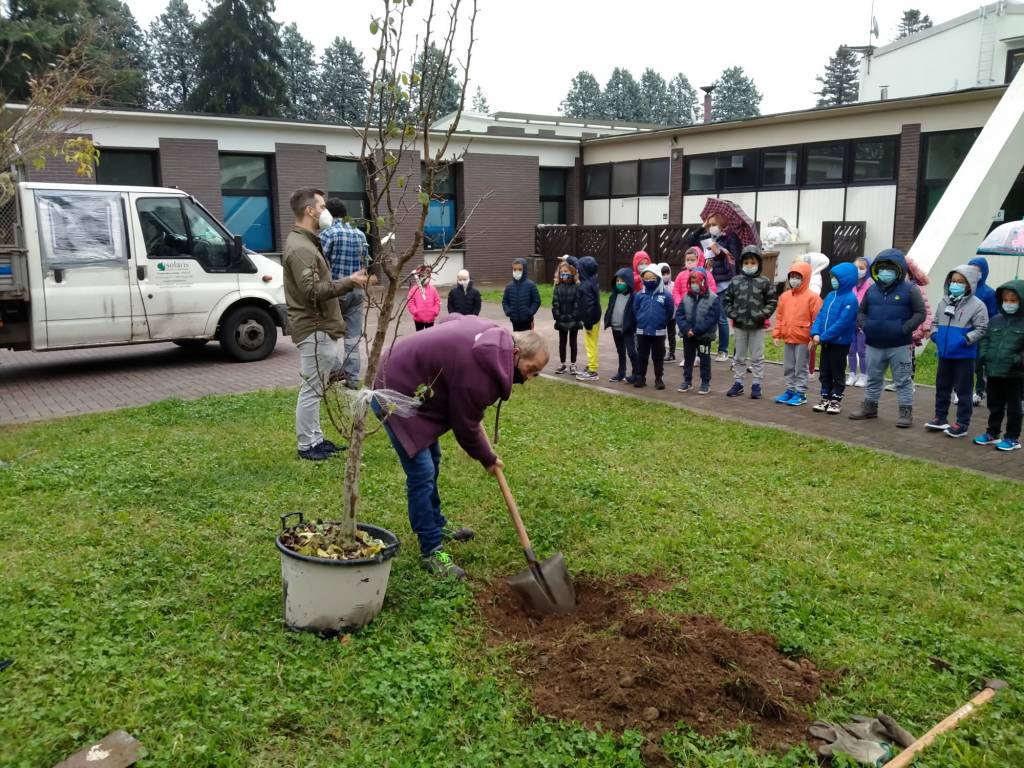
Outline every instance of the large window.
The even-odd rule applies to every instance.
[[[1007,53],[1005,83],[1010,83],[1013,79],[1024,63],[1024,48],[1009,49]]]
[[[808,185],[842,185],[845,180],[845,160],[847,147],[846,143],[834,143],[808,146],[805,151],[805,176],[804,183]]]
[[[208,272],[227,271],[231,266],[231,256],[230,243],[219,225],[189,199],[177,197],[173,198],[142,198],[136,204],[144,237],[147,257],[152,259],[193,258]]]
[[[976,128],[972,130],[922,134],[921,177],[918,187],[918,198],[916,224],[918,230],[922,227],[933,210],[972,146],[979,132]]]
[[[246,247],[255,251],[270,251],[274,248],[271,187],[268,158],[258,155],[226,155],[220,155],[220,174],[224,211],[224,221],[230,231],[241,236]]]
[[[584,173],[584,195],[586,199],[605,198],[619,198],[643,196],[663,196],[669,194],[669,161],[666,157],[646,160],[619,162],[585,166]]]
[[[100,151],[100,159],[96,169],[96,181],[99,185],[157,186],[156,156],[154,152],[142,150],[121,150],[105,149]]]
[[[689,192],[715,191],[717,187],[716,180],[716,167],[717,161],[714,156],[689,158],[685,159],[685,189]]]
[[[424,247],[429,250],[442,248],[452,243],[457,228],[457,202],[458,176],[461,166],[456,164],[440,167],[435,172],[433,193],[430,200],[427,217],[424,228]],[[426,186],[425,164],[421,164],[422,182]]]
[[[795,186],[798,182],[798,164],[799,150],[795,148],[773,148],[762,150],[762,167],[761,186],[769,187]]]
[[[882,139],[857,141],[853,141],[853,165],[851,181],[855,182],[866,181],[891,180],[895,179],[897,167],[897,143],[894,137]]]
[[[343,160],[333,159],[327,161],[327,181],[328,197],[341,199],[345,204],[348,216],[355,220],[356,226],[361,226],[367,215],[367,210],[362,163],[358,160]]]
[[[755,188],[758,182],[758,151],[738,151],[720,154],[717,159],[718,182],[721,189],[726,190],[746,189]]]
[[[595,165],[585,166],[584,171],[585,180],[584,183],[584,196],[589,199],[598,198],[609,198],[611,189],[611,166],[608,164]]]
[[[566,170],[559,168],[541,168],[539,182],[540,199],[539,222],[543,224],[566,224]]]
[[[639,187],[639,161],[630,161],[632,162],[613,163],[611,177],[611,197],[634,197],[638,195]]]
[[[640,169],[639,192],[640,196],[664,196],[669,194],[670,178],[670,162],[668,158],[659,158],[655,159],[640,160]]]

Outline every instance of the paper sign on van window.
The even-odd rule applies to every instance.
[[[191,263],[186,261],[160,261],[156,265],[152,278],[155,283],[162,286],[191,286],[194,282]]]
[[[109,267],[127,269],[128,265],[124,234],[125,230],[120,194],[115,192],[36,190],[35,196],[40,242],[45,269],[71,269],[87,267]]]

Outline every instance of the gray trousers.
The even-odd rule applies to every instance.
[[[764,376],[764,350],[765,328],[745,329],[734,326],[733,331],[735,350],[733,369],[735,380],[740,383],[744,383],[747,364],[747,358],[749,355],[752,371],[752,378],[754,383],[762,383]]]
[[[809,351],[806,344],[798,344],[784,343],[784,374],[786,389],[805,394],[808,388],[809,370]]]
[[[348,384],[351,388],[359,381],[361,363],[359,349],[359,344],[363,330],[365,295],[364,289],[355,289],[350,293],[340,296],[338,300],[346,326],[346,330],[343,351],[343,358],[334,362],[331,370],[341,370],[345,376]]]
[[[903,406],[912,406],[914,397],[913,384],[912,348],[905,345],[888,348],[879,348],[868,345],[866,348],[867,382],[864,401],[876,403],[879,401],[883,386],[886,369],[891,368],[896,389],[898,405]]]
[[[315,446],[323,441],[324,437],[320,424],[320,404],[325,392],[332,365],[337,360],[337,344],[324,332],[315,332],[296,344],[299,353],[301,382],[299,388],[296,409],[296,431],[298,448],[301,452]]]

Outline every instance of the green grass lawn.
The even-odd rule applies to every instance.
[[[494,482],[446,436],[441,491],[452,519],[476,527],[478,538],[455,553],[477,582],[467,586],[423,574],[404,510],[404,478],[383,434],[369,441],[363,487],[366,520],[395,530],[402,540],[383,614],[347,643],[288,632],[282,627],[279,558],[272,542],[281,512],[333,515],[339,502],[342,463],[308,464],[294,458],[293,390],[152,404],[148,407],[0,430],[0,527],[0,657],[16,660],[0,677],[0,764],[21,767],[51,765],[111,730],[124,727],[148,747],[146,766],[641,766],[638,733],[620,738],[534,717],[507,650],[488,648],[474,605],[473,590],[520,569],[522,556]],[[768,630],[786,652],[850,671],[810,714],[830,719],[886,711],[920,734],[968,700],[983,676],[1001,676],[1015,687],[930,749],[916,766],[934,768],[1024,765],[1024,527],[1020,485],[785,432],[724,422],[668,407],[537,380],[518,390],[502,413],[502,456],[539,554],[561,549],[577,577],[663,570],[677,585],[655,599],[662,609],[713,614],[735,628]],[[708,741],[682,730],[667,737],[668,753],[681,766],[816,766],[801,748],[784,757],[755,755],[742,731]],[[929,654],[951,661],[954,671],[933,670]]]
[[[485,286],[480,289],[483,301],[499,304],[501,303],[504,291],[504,286],[494,287],[489,287]],[[549,282],[537,283],[543,308],[550,308],[552,303],[553,284]],[[602,293],[602,302],[606,297]]]

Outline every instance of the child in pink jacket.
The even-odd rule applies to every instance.
[[[680,306],[683,299],[689,291],[689,278],[691,270],[699,267],[705,271],[707,289],[713,295],[717,294],[717,284],[710,271],[706,268],[704,250],[699,246],[693,246],[686,251],[684,257],[684,269],[680,271],[674,282],[672,293],[675,307]]]
[[[420,331],[433,326],[436,319],[440,312],[440,296],[435,287],[430,283],[431,275],[431,268],[423,266],[416,270],[416,282],[410,289],[407,296],[407,306],[414,321],[416,331]]]

